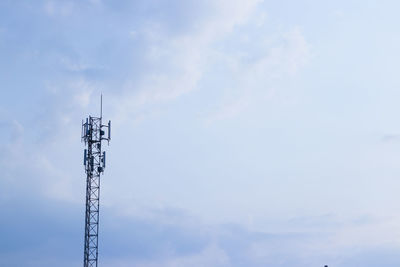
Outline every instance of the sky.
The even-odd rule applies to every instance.
[[[83,161],[84,144],[80,142],[81,119],[100,113],[100,95],[103,94],[103,117],[112,121],[112,139],[107,150],[107,167],[101,181],[99,252],[99,266],[122,267],[200,267],[207,266],[226,267],[265,266],[396,267],[400,265],[400,178],[400,104],[400,77],[397,72],[400,62],[399,2],[392,0],[283,1],[255,0],[150,0],[146,1],[108,0],[0,0],[0,266],[11,267],[81,266],[83,259],[85,180]]]

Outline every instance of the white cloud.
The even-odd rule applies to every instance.
[[[11,123],[12,129],[12,138],[14,141],[20,139],[24,132],[24,128],[22,124],[18,121],[14,119]]]
[[[130,91],[127,96],[123,96],[122,102],[119,106],[120,114],[128,114],[133,110],[138,109],[143,105],[161,102],[171,100],[196,89],[199,81],[202,79],[207,68],[212,62],[212,58],[215,54],[214,44],[233,32],[235,27],[243,24],[250,18],[257,6],[262,1],[256,0],[247,1],[239,0],[232,1],[221,0],[217,1],[209,1],[207,10],[210,14],[204,14],[204,18],[198,22],[195,30],[191,32],[176,36],[165,36],[161,29],[156,22],[140,33],[146,38],[147,45],[149,48],[147,55],[148,61],[158,66],[159,70],[147,73],[139,87],[135,88],[129,80],[126,84],[126,91]],[[135,30],[135,36],[139,34]]]
[[[94,87],[88,82],[84,80],[80,80],[72,84],[72,87],[76,89],[76,92],[74,96],[74,100],[77,104],[83,108],[85,108],[89,105],[92,94],[94,90]]]
[[[89,0],[90,3],[97,5],[102,4],[102,0]]]
[[[74,2],[70,1],[47,1],[44,5],[44,10],[46,14],[53,17],[62,16],[68,16],[72,14],[75,8],[75,6]]]
[[[231,91],[240,91],[235,98],[229,97],[231,92],[227,90],[228,100],[223,102],[219,109],[215,111],[206,118],[206,122],[209,123],[223,119],[234,117],[248,107],[261,99],[267,100],[274,95],[277,80],[289,78],[297,73],[307,63],[311,56],[309,45],[299,28],[295,27],[292,31],[281,33],[275,45],[269,45],[270,41],[270,37],[266,36],[260,40],[256,40],[250,39],[249,42],[258,41],[264,45],[260,51],[255,52],[251,51],[240,51],[234,54],[220,53],[221,60],[224,60],[231,70],[230,75],[235,82],[236,88],[230,88]]]
[[[113,101],[118,104],[116,117],[123,119],[134,117],[143,117],[143,107],[150,105],[167,102],[198,89],[199,83],[210,79],[204,74],[217,65],[222,65],[225,70],[221,79],[228,84],[231,80],[235,81],[235,88],[223,88],[227,86],[221,83],[205,90],[222,90],[226,91],[220,107],[210,112],[205,121],[209,123],[218,120],[234,117],[254,103],[254,99],[269,98],[277,87],[272,83],[277,79],[284,79],[296,74],[308,61],[311,55],[309,45],[299,27],[294,27],[289,31],[278,33],[267,31],[263,28],[267,22],[267,16],[265,11],[256,10],[262,1],[257,0],[247,1],[238,0],[232,1],[220,0],[207,2],[209,14],[203,14],[203,18],[197,21],[193,31],[175,35],[166,35],[159,23],[154,22],[144,29],[134,31],[135,39],[139,36],[144,39],[147,47],[146,58],[150,64],[157,67],[150,69],[140,79],[136,77],[125,82],[125,94]],[[241,37],[245,44],[238,50],[226,49],[219,47],[239,45]],[[254,43],[258,46],[255,50]],[[128,35],[132,35],[132,30]]]

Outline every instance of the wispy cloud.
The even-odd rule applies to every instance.
[[[178,215],[174,212],[162,212],[161,217],[177,217],[183,220],[159,220],[156,211],[151,219],[138,216],[116,214],[114,209],[106,207],[102,209],[101,230],[101,262],[107,266],[141,266],[145,267],[162,266],[223,266],[236,267],[269,265],[287,267],[295,265],[301,267],[329,264],[350,267],[356,262],[363,262],[369,266],[378,266],[376,262],[367,264],[365,257],[372,259],[385,254],[389,257],[385,266],[393,266],[398,262],[384,243],[377,243],[364,237],[371,236],[371,229],[376,229],[377,224],[369,222],[361,235],[354,235],[354,230],[360,229],[358,224],[351,225],[345,224],[332,227],[330,232],[316,232],[311,229],[301,231],[285,232],[266,232],[250,230],[240,225],[230,224],[211,225],[202,223],[196,218],[187,221],[188,214],[182,213]],[[20,263],[47,266],[54,264],[53,259],[48,257],[48,253],[56,255],[62,266],[80,261],[80,246],[76,246],[82,238],[81,210],[75,205],[67,206],[61,201],[41,202],[29,197],[32,210],[22,213],[16,212],[15,208],[21,208],[25,204],[18,202],[11,208],[0,204],[4,216],[0,220],[0,232],[2,236],[0,243],[0,263],[10,266],[12,248],[23,243],[24,255],[29,257],[22,257]],[[353,240],[357,240],[361,243],[343,243],[343,234],[350,234]],[[30,227],[23,226],[26,220],[30,220]],[[14,227],[16,217],[18,227]],[[331,221],[338,219],[330,216]],[[61,252],[65,248],[67,252]],[[388,232],[394,228],[390,227]]]
[[[282,33],[271,45],[271,36],[267,35],[260,39],[255,36],[250,37],[246,42],[259,42],[263,44],[263,48],[254,50],[238,51],[232,54],[220,52],[221,57],[230,67],[229,76],[235,81],[233,87],[228,87],[225,94],[226,99],[219,109],[215,111],[206,119],[207,123],[220,120],[234,117],[262,98],[266,104],[274,94],[277,86],[279,86],[279,80],[289,79],[294,75],[310,60],[311,54],[310,48],[304,36],[298,27],[296,27],[290,31]]]
[[[383,136],[381,140],[384,142],[398,142],[400,139],[400,134],[387,134]]]
[[[129,110],[136,109],[145,104],[172,100],[182,95],[197,89],[199,81],[204,78],[204,74],[207,69],[213,62],[213,56],[216,52],[215,48],[215,44],[231,34],[237,26],[246,23],[253,13],[257,5],[261,1],[237,1],[231,2],[223,1],[207,2],[203,18],[196,18],[196,26],[194,30],[190,32],[184,32],[180,34],[172,36],[165,36],[163,29],[157,26],[157,23],[151,25],[138,33],[135,30],[135,35],[139,35],[144,37],[149,48],[146,52],[146,58],[151,64],[158,67],[149,71],[142,79],[142,81],[136,89],[137,83],[126,81],[126,91],[129,92],[120,106],[120,114],[129,114]],[[192,23],[188,20],[186,23]]]

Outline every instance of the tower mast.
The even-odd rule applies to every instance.
[[[87,176],[86,181],[86,200],[85,223],[84,254],[84,267],[98,267],[98,241],[99,219],[100,182],[100,176],[104,171],[106,164],[106,152],[101,150],[102,141],[107,141],[108,143],[111,139],[111,121],[109,121],[107,125],[102,125],[102,95],[101,97],[101,104],[100,117],[89,116],[86,121],[82,121],[82,129],[81,140],[85,143],[84,156],[83,162],[85,167],[85,171]],[[105,131],[107,129],[107,137]]]

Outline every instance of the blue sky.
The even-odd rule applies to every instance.
[[[2,0],[0,8],[0,266],[81,266],[83,254],[85,174],[82,166],[81,119],[90,114],[98,114],[100,94],[104,95],[104,117],[113,121],[113,140],[107,149],[108,166],[102,179],[99,258],[101,266],[125,267],[186,266],[293,266],[390,267],[400,265],[400,209],[397,204],[400,185],[400,127],[398,123],[400,78],[397,72],[400,60],[399,3],[395,1],[272,1],[252,0],[152,1],[64,0],[12,1]]]

